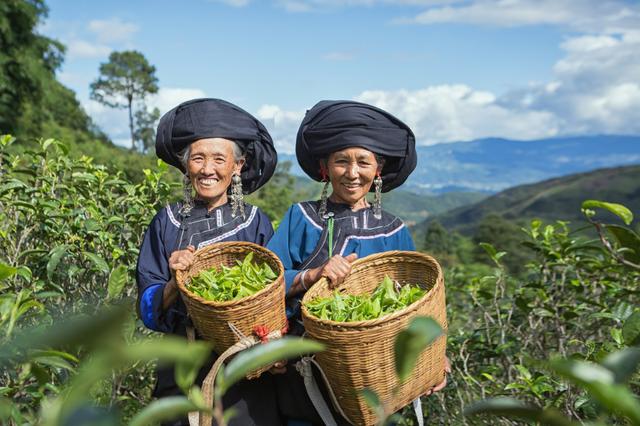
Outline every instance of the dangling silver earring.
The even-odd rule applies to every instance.
[[[181,215],[188,216],[190,212],[193,208],[193,190],[191,182],[187,173],[183,177],[183,205],[180,211]]]
[[[239,174],[234,174],[232,178],[231,198],[232,212],[232,217],[236,217],[239,210],[243,218],[245,218],[245,209],[243,197],[243,191],[242,182],[241,178]]]
[[[321,218],[323,218],[327,212],[328,189],[329,184],[329,180],[327,178],[324,182],[324,185],[322,190],[320,202],[320,206],[318,212]]]
[[[381,219],[382,214],[381,199],[382,179],[379,173],[374,180],[375,191],[374,193],[373,214],[376,219]]]

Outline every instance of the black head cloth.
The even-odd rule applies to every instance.
[[[329,101],[325,100],[318,103],[307,112],[298,131],[296,143],[296,155],[301,168],[315,181],[322,181],[319,160],[327,157],[333,152],[352,147],[362,147],[384,157],[385,161],[381,174],[383,181],[382,191],[386,192],[401,185],[415,168],[417,163],[417,156],[415,148],[415,136],[407,125],[389,113],[373,106],[353,101]]]
[[[245,158],[245,163],[241,172],[244,193],[252,193],[266,183],[272,176],[277,163],[277,156],[272,139],[264,125],[257,119],[247,112],[235,105],[220,99],[203,98],[191,100],[181,104],[164,114],[159,123],[156,136],[156,155],[166,163],[179,168],[184,174],[185,170],[179,159],[179,153],[192,143],[200,139],[217,137],[232,140],[239,144],[243,150]]]

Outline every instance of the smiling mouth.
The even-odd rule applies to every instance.
[[[354,190],[358,189],[362,186],[361,184],[357,184],[349,183],[350,184],[343,183],[342,185],[349,190]]]
[[[219,180],[218,179],[210,178],[201,178],[199,179],[198,180],[199,184],[205,187],[213,186],[219,182]]]

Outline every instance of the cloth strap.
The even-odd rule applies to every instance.
[[[296,369],[303,377],[306,390],[317,412],[326,426],[338,426],[320,390],[312,370],[312,364],[316,366],[322,377],[327,389],[333,405],[340,415],[351,424],[355,424],[346,415],[339,404],[326,375],[313,356],[302,357],[295,365]],[[420,396],[412,401],[414,412],[419,426],[424,426],[424,420]]]

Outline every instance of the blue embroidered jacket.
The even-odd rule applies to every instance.
[[[287,291],[293,283],[294,278],[301,270],[318,267],[329,259],[329,234],[326,219],[318,215],[319,201],[310,201],[293,205],[288,211],[266,247],[277,254],[284,265]],[[353,211],[346,205],[329,202],[327,212],[334,218],[332,249],[332,253],[346,256],[356,252],[359,258],[376,253],[394,250],[415,250],[415,246],[406,225],[398,218],[384,210],[380,219],[375,218],[370,208]],[[299,316],[300,298],[287,298],[287,314],[290,318]]]
[[[225,241],[248,241],[264,246],[273,234],[273,228],[266,214],[255,206],[245,205],[245,217],[239,214],[234,218],[231,214],[231,208],[228,203],[208,212],[206,205],[197,203],[187,217],[182,217],[180,213],[181,204],[176,203],[167,206],[157,213],[146,232],[140,251],[137,267],[138,305],[139,314],[145,326],[153,330],[169,333],[183,334],[186,317],[186,309],[179,296],[175,303],[165,311],[162,310],[162,297],[165,285],[171,278],[168,260],[173,251],[185,248],[190,245],[200,248],[216,242]]]

